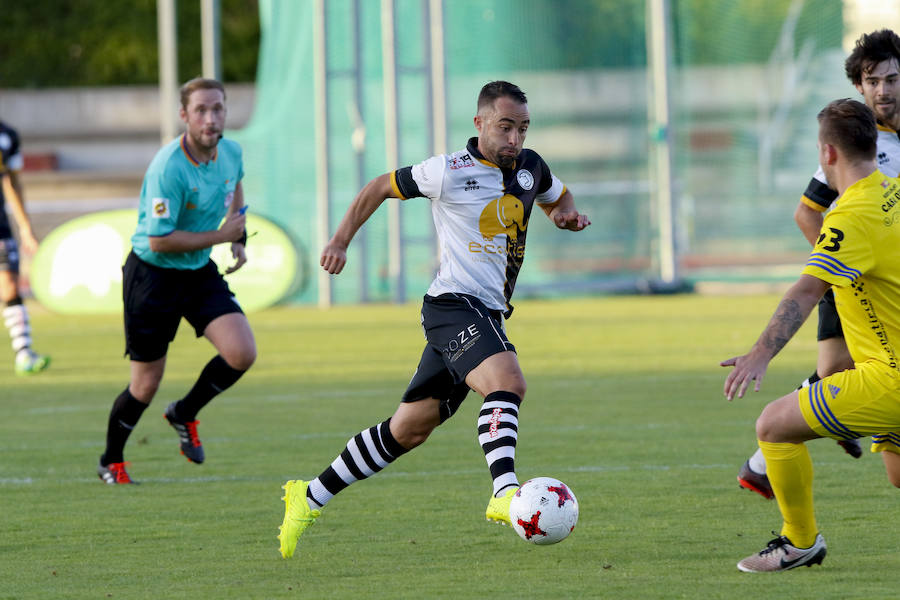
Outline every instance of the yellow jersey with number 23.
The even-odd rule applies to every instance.
[[[854,362],[877,361],[887,366],[899,376],[897,344],[900,340],[900,231],[900,179],[890,178],[877,170],[847,188],[832,210],[826,215],[820,235],[803,272],[832,284],[848,348]]]

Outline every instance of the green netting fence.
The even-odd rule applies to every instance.
[[[538,151],[574,193],[580,209],[590,215],[594,225],[581,235],[557,230],[537,210],[531,219],[526,262],[519,279],[517,296],[643,289],[658,279],[659,232],[654,207],[646,39],[646,1],[642,0],[455,0],[442,2],[447,151],[461,148],[472,134],[477,92],[489,80],[506,79],[517,83],[528,94],[532,121],[526,145]],[[856,94],[843,75],[841,42],[844,30],[841,0],[672,0],[670,4],[672,121],[677,265],[685,282],[793,276],[808,249],[792,220],[793,210],[816,166],[815,114],[829,99]],[[312,0],[260,0],[262,37],[255,113],[246,128],[233,134],[244,146],[247,198],[254,210],[286,227],[302,249],[303,283],[292,300],[316,302],[319,242],[316,236],[313,5]],[[380,1],[370,0],[327,0],[326,12],[329,166],[332,230],[363,183],[386,170]],[[399,165],[417,163],[432,154],[429,1],[394,0],[399,102]],[[373,216],[351,245],[346,271],[333,280],[335,302],[389,301],[397,298],[396,281],[390,277],[387,212],[384,207]],[[428,286],[437,262],[428,200],[415,199],[402,203],[406,299],[416,299]]]

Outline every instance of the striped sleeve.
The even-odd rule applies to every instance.
[[[567,190],[566,186],[551,172],[549,167],[543,159],[538,156],[539,164],[540,182],[535,199],[540,204],[551,204],[558,201],[564,195]]]
[[[829,208],[838,196],[837,192],[828,186],[823,170],[819,167],[813,177],[810,181],[801,199],[803,203],[817,211],[823,212]]]
[[[394,197],[404,200],[410,197],[415,197],[420,195],[418,188],[410,175],[411,167],[404,167],[395,171],[390,174],[390,183]]]
[[[436,198],[440,195],[442,187],[445,163],[445,157],[441,155],[432,157],[418,164],[396,170],[391,175],[391,184],[393,192],[401,199],[420,197]]]
[[[811,267],[820,269],[835,277],[840,278],[843,285],[848,285],[856,280],[862,274],[859,270],[849,267],[835,257],[819,252],[813,252],[808,260],[806,264],[807,268]],[[837,284],[838,283],[827,279],[827,280]]]
[[[849,286],[875,266],[875,256],[871,243],[858,219],[848,211],[835,210],[827,214],[818,239],[802,272],[839,287]]]

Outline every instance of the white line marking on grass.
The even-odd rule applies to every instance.
[[[88,412],[94,412],[101,411],[108,412],[109,408],[105,406],[101,407],[96,405],[92,406],[76,406],[68,405],[53,407],[55,406],[36,407],[25,411],[25,415],[41,415],[65,413]]]
[[[640,465],[636,466],[616,465],[586,465],[570,467],[559,467],[555,466],[550,469],[555,473],[571,473],[590,472],[594,473],[640,471],[668,471],[691,470],[726,469],[734,466],[726,464],[687,464],[685,465]],[[303,475],[295,473],[279,477],[263,476],[209,476],[177,478],[173,477],[136,477],[137,481],[145,483],[179,484],[194,483],[243,482],[283,482]],[[430,471],[385,471],[380,473],[378,479],[407,478],[428,478],[436,476],[466,476],[483,473],[485,469],[481,467],[467,469]],[[24,477],[20,478],[0,478],[0,486],[31,485],[45,483],[61,484],[90,482],[94,484],[98,479],[81,477],[67,479],[56,477]],[[533,472],[548,470],[538,466],[528,469]]]

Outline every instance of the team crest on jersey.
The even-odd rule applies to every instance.
[[[519,230],[525,230],[525,223],[524,206],[521,200],[507,193],[503,197],[490,201],[482,212],[479,219],[479,229],[485,240],[490,240],[497,235],[505,233],[512,239],[516,239]]]
[[[457,156],[453,156],[448,162],[448,168],[451,170],[455,170],[475,166],[475,164],[469,153],[467,153]]]
[[[534,184],[534,179],[532,174],[528,171],[523,169],[518,171],[516,175],[517,181],[523,190],[530,191]]]
[[[152,208],[152,215],[156,218],[166,218],[170,217],[169,202],[169,198],[153,198],[151,202]]]

